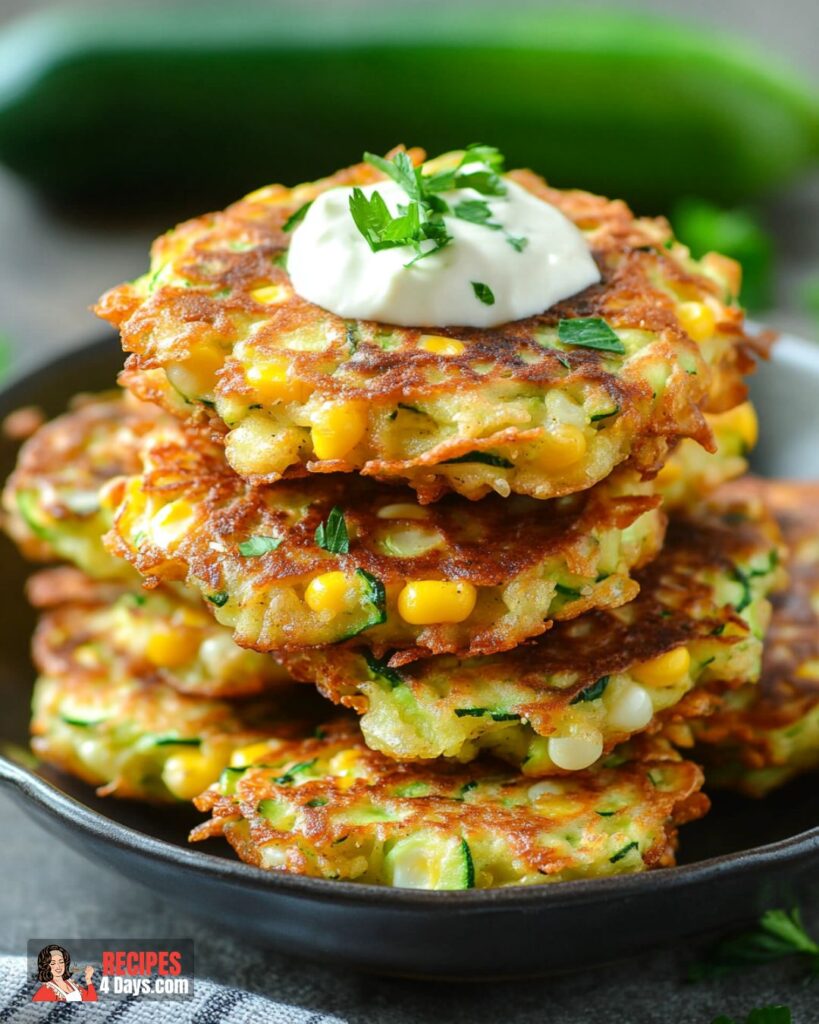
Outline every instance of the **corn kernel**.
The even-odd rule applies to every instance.
[[[245,369],[245,379],[252,389],[255,397],[260,397],[264,403],[287,402],[304,402],[309,396],[311,389],[309,384],[290,376],[288,362],[283,359],[262,359]]]
[[[367,412],[364,402],[352,401],[338,403],[326,402],[315,411],[311,418],[312,426],[311,435],[315,457],[320,460],[340,459],[347,455],[360,441],[364,435],[367,424]]]
[[[471,583],[449,581],[423,580],[408,583],[401,591],[398,598],[398,610],[404,620],[413,625],[426,625],[440,623],[459,623],[467,619],[474,609],[477,598],[477,590]]]
[[[207,755],[195,750],[185,750],[171,756],[166,760],[162,770],[162,781],[171,793],[180,800],[191,800],[202,793],[215,782],[224,766],[224,760],[221,756]]]
[[[465,344],[459,340],[439,335],[422,335],[419,341],[419,347],[432,354],[444,356],[454,356],[461,355],[465,350]]]
[[[315,577],[307,586],[305,592],[305,602],[314,612],[329,612],[333,615],[352,608],[359,602],[354,585],[350,578],[340,571],[334,571]]]
[[[579,427],[569,424],[556,424],[548,430],[538,445],[537,452],[538,461],[546,470],[558,472],[580,461],[584,456],[587,450],[587,443],[585,435]]]
[[[224,365],[224,354],[216,346],[203,346],[197,348],[187,359],[169,364],[166,371],[170,383],[187,399],[195,399],[214,394],[217,378],[217,373]]]
[[[194,518],[193,508],[186,499],[177,499],[160,509],[152,518],[150,528],[151,539],[160,547],[170,547],[182,539],[190,529]]]
[[[688,672],[691,661],[689,651],[684,647],[677,647],[655,658],[633,667],[631,673],[638,681],[650,686],[669,685],[679,682]]]
[[[586,733],[562,737],[554,736],[549,738],[547,747],[549,756],[556,766],[568,771],[584,770],[598,760],[603,751],[603,740],[602,735],[597,729],[591,729]]]
[[[145,648],[145,655],[152,664],[160,668],[174,668],[179,667],[191,661],[198,653],[200,637],[192,631],[184,629],[160,628],[153,631],[148,638]]]
[[[429,515],[428,510],[422,506],[417,505],[410,503],[396,503],[383,506],[377,511],[377,518],[388,520],[398,520],[402,519],[419,520],[427,519]]]
[[[701,342],[711,337],[714,333],[716,326],[716,316],[709,306],[702,302],[681,302],[677,308],[678,321],[694,342]]]
[[[254,289],[250,293],[251,298],[256,302],[260,304],[276,304],[284,302],[289,296],[290,293],[288,288],[279,284],[272,284]]]
[[[240,748],[234,751],[231,757],[230,764],[233,767],[244,767],[265,760],[263,759],[271,754],[271,743],[263,741]]]
[[[334,756],[328,763],[329,773],[336,777],[336,785],[341,789],[348,789],[353,785],[358,777],[366,775],[366,764],[361,758],[357,751],[349,750],[343,750]]]
[[[707,417],[710,424],[716,432],[729,431],[738,435],[747,451],[751,449],[756,445],[758,437],[758,419],[753,405],[749,402],[745,402],[725,412]]]

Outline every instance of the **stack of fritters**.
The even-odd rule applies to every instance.
[[[738,268],[715,253],[696,263],[661,220],[635,219],[622,203],[552,188],[527,171],[513,179],[560,209],[585,234],[603,281],[539,316],[491,329],[418,330],[341,319],[295,296],[287,275],[288,218],[323,189],[378,180],[377,172],[362,164],[314,185],[262,189],[223,212],[193,220],[157,240],[150,273],[103,296],[98,311],[118,327],[130,356],[120,381],[131,392],[87,399],[27,441],[5,494],[8,530],[30,557],[74,563],[33,577],[29,596],[45,611],[35,638],[34,750],[45,760],[122,797],[191,800],[213,815],[192,838],[224,834],[242,858],[268,869],[431,889],[528,884],[673,864],[677,825],[706,812],[701,770],[676,749],[709,738],[719,721],[754,702],[772,589],[782,581],[780,533],[756,492],[711,493],[743,470],[757,425],[743,386],[752,350],[736,300]],[[561,324],[582,318],[597,341],[567,341]]]

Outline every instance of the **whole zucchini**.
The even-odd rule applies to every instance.
[[[220,8],[52,12],[16,23],[0,34],[0,159],[56,199],[128,202],[166,200],[221,203],[265,182],[308,180],[359,158],[363,150],[384,151],[401,141],[436,153],[480,139],[503,149],[511,166],[532,165],[554,183],[624,196],[643,209],[662,208],[681,193],[732,202],[774,190],[815,158],[819,149],[819,116],[816,95],[768,59],[726,39],[635,14],[460,8],[434,12],[398,6],[351,10],[327,6],[319,13],[271,1],[263,10],[230,5]]]

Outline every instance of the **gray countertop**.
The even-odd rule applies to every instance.
[[[0,951],[23,953],[29,936],[194,937],[198,974],[260,992],[287,1004],[334,1013],[350,1023],[483,1021],[638,1024],[707,1024],[721,1012],[742,1019],[752,1007],[769,1003],[789,1003],[798,1024],[819,1020],[819,988],[802,986],[792,964],[760,969],[716,983],[689,985],[682,981],[690,950],[667,951],[579,975],[529,982],[463,986],[377,979],[290,960],[199,922],[194,915],[169,904],[134,883],[96,866],[51,839],[5,792],[0,792],[0,819],[4,823],[0,845]],[[148,242],[167,225],[157,222],[95,222],[50,211],[11,177],[0,170],[0,337],[8,341],[16,369],[23,369],[105,331],[86,308],[109,285],[137,275],[144,268]],[[780,246],[778,306],[768,319],[775,326],[808,332],[813,329],[794,301],[802,278],[819,270],[819,182],[803,182],[767,214]],[[816,36],[800,19],[819,28],[815,4],[780,3],[776,8],[734,0],[716,6],[705,0],[684,5],[689,17],[709,13],[723,25],[739,20],[741,30],[788,49],[796,63],[809,67]],[[42,4],[5,0],[0,18]],[[66,878],[70,899],[56,901],[47,894]],[[819,905],[806,909],[808,922],[819,930]],[[682,3],[665,2],[641,5],[683,11]],[[590,936],[590,942],[616,942],[616,936]]]

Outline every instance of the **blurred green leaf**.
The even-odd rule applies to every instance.
[[[690,248],[693,256],[699,258],[709,251],[715,251],[737,260],[742,265],[743,281],[740,300],[747,309],[753,312],[769,308],[772,301],[772,280],[774,249],[772,240],[752,211],[743,208],[725,209],[701,199],[684,199],[673,208],[671,219],[676,236]]]

